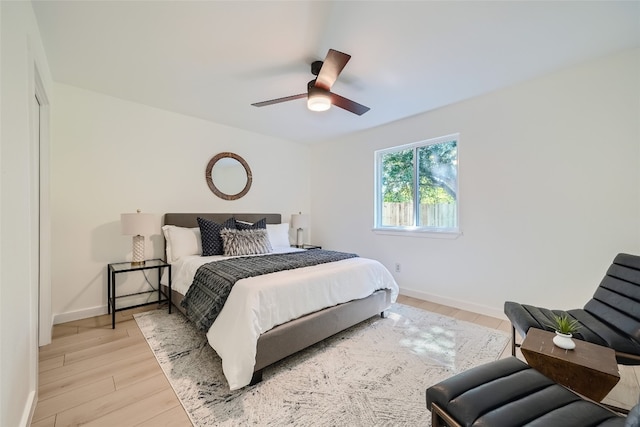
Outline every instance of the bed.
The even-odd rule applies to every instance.
[[[222,310],[207,333],[209,343],[222,359],[223,369],[231,391],[260,381],[265,367],[371,317],[384,314],[397,297],[398,287],[388,270],[377,261],[358,257],[316,266],[268,274],[237,281]],[[197,233],[198,216],[220,224],[231,217],[251,224],[265,218],[269,230],[289,227],[281,222],[281,214],[181,213],[166,213],[162,225],[178,227],[170,229],[183,231],[190,229]],[[192,255],[177,257],[178,247],[174,244],[172,249],[167,246],[167,261],[172,263],[172,302],[181,312],[186,313],[181,303],[194,273],[200,265],[210,261],[209,257]],[[326,303],[314,298],[308,298],[299,304],[277,304],[287,308],[286,314],[274,314],[272,309],[267,310],[255,305],[254,298],[261,301],[270,301],[266,291],[261,291],[260,296],[254,297],[255,289],[270,285],[281,300],[288,298],[283,292],[298,293],[303,286],[315,286],[324,280],[328,289],[321,294],[331,295]],[[274,248],[274,252],[296,251],[289,248],[287,236],[287,248],[282,247]],[[244,327],[245,319],[238,321],[241,316],[256,316],[247,321],[248,325]]]

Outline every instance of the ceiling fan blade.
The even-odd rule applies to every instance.
[[[250,104],[257,107],[261,107],[275,104],[290,101],[299,99],[303,98],[307,98],[307,93],[301,93],[303,94],[299,94],[280,98]]]
[[[330,49],[324,61],[316,80],[315,86],[329,91],[331,87],[335,82],[341,72],[351,57],[350,55],[331,49]]]
[[[370,108],[348,99],[334,93],[331,93],[331,100],[332,104],[336,106],[358,115],[360,116],[370,110]]]

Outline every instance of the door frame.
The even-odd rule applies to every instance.
[[[31,213],[37,216],[38,225],[36,237],[39,241],[38,256],[38,301],[36,305],[38,312],[38,345],[42,346],[51,343],[53,322],[51,306],[51,236],[50,211],[50,102],[37,65],[34,60],[33,96],[34,114],[32,122],[33,155],[32,162],[34,170],[32,177],[38,180],[37,208]]]

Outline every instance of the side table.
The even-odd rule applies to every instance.
[[[598,402],[602,401],[620,379],[615,353],[613,349],[575,339],[576,348],[572,350],[564,350],[554,345],[552,341],[555,334],[551,332],[534,328],[530,328],[521,347],[522,354],[530,366],[556,382],[586,397]]]
[[[307,244],[303,244],[301,245],[293,245],[293,247],[309,250],[314,249],[322,249],[322,247],[317,245]]]
[[[171,265],[161,259],[151,259],[139,264],[135,264],[128,262],[110,263],[107,267],[108,284],[107,288],[108,298],[108,311],[112,316],[112,329],[115,329],[115,312],[123,310],[155,303],[168,302],[168,312],[171,313]],[[152,288],[148,290],[131,294],[121,295],[116,295],[116,275],[133,271],[151,270],[158,269],[158,290]],[[157,292],[157,300],[149,301],[116,307],[116,300],[128,298],[135,301],[136,296],[150,296]],[[164,293],[160,284],[163,269],[167,269],[168,284],[168,293]],[[163,294],[165,298],[162,298]]]

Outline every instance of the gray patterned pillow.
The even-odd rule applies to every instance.
[[[220,233],[223,242],[224,252],[224,256],[232,256],[249,255],[269,253],[272,249],[266,229],[250,229],[246,230],[228,229],[223,229]]]

